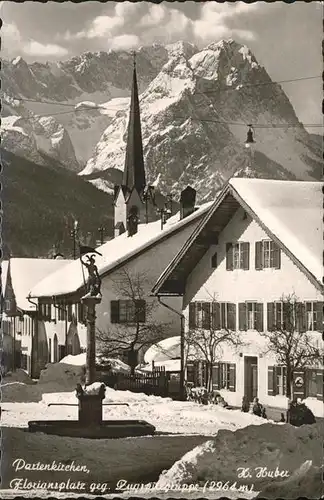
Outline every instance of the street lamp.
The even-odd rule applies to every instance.
[[[100,237],[100,242],[102,246],[104,243],[104,237],[105,227],[104,227],[101,225],[98,229],[98,230]]]

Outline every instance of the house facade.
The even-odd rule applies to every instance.
[[[254,179],[234,179],[229,182],[204,219],[154,286],[154,293],[163,296],[182,296],[186,331],[201,329],[209,331],[212,325],[215,330],[229,330],[237,332],[242,344],[236,347],[223,342],[215,353],[212,381],[214,389],[220,391],[229,404],[240,406],[243,395],[250,400],[257,396],[262,403],[276,407],[285,407],[287,403],[286,390],[286,367],[278,364],[278,357],[268,349],[268,342],[264,333],[274,331],[278,324],[284,321],[285,302],[288,296],[299,305],[296,328],[311,337],[311,342],[321,350],[323,326],[322,254],[321,183],[269,181]],[[322,414],[323,390],[323,364],[314,363],[295,371],[293,390],[295,396],[302,397],[317,415]],[[197,384],[203,384],[207,378],[204,356],[198,364],[189,363],[187,369],[187,379]]]
[[[179,331],[181,319],[181,301],[178,297],[167,298],[164,305],[155,297],[151,297],[151,290],[158,277],[173,258],[206,213],[210,204],[207,204],[181,220],[179,213],[169,219],[162,228],[160,221],[139,225],[137,233],[130,237],[126,232],[95,249],[102,255],[96,257],[96,263],[101,280],[102,301],[96,306],[96,326],[98,338],[104,334],[109,338],[133,338],[134,326],[132,319],[135,313],[134,307],[136,301],[144,301],[143,327],[158,326],[163,330],[160,339],[176,335]],[[48,362],[57,362],[68,354],[78,354],[85,351],[87,342],[86,333],[87,311],[81,300],[85,294],[88,276],[79,258],[51,274],[36,284],[29,292],[31,299],[37,303],[38,314],[42,321],[48,349]],[[131,288],[136,286],[141,288],[140,292],[132,298]],[[138,363],[142,360],[145,349],[138,351]],[[125,354],[127,349],[125,344]]]
[[[28,297],[30,289],[39,281],[49,274],[65,266],[70,261],[57,259],[10,258],[8,265],[7,274],[3,291],[3,341],[3,354],[2,365],[6,371],[21,368],[25,369],[32,377],[37,378],[42,368],[44,368],[49,359],[48,345],[45,332],[45,317],[38,312],[38,303]]]

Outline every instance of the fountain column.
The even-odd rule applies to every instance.
[[[96,305],[101,302],[101,296],[99,295],[93,296],[88,294],[81,298],[82,303],[87,307],[87,337],[86,360],[86,386],[91,384],[95,382],[96,372],[96,366],[95,362],[96,352],[96,331],[95,327],[96,317]]]

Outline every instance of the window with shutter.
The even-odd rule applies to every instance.
[[[263,266],[262,265],[262,241],[257,241],[255,244],[255,269],[258,270],[262,270]]]
[[[276,269],[280,269],[281,265],[281,251],[277,244],[276,243],[272,241],[271,244],[271,256],[270,265],[271,267]]]
[[[283,317],[284,319],[283,307],[283,303],[281,302],[275,302],[274,305],[274,329],[276,330],[280,330],[285,327],[284,326],[284,322]],[[286,314],[290,315],[289,314],[289,307],[287,311],[286,309]]]
[[[306,332],[306,308],[304,303],[297,303],[296,306],[296,328],[297,328],[299,332]],[[311,325],[309,326],[316,326],[316,310],[312,309],[311,315],[313,320]]]
[[[316,395],[317,399],[324,401],[323,400],[323,394],[324,378],[324,374],[323,370],[318,370],[316,374],[316,382],[317,388]]]
[[[208,302],[203,302],[202,305],[202,328],[205,329],[210,329],[211,310],[211,304]]]
[[[275,330],[275,320],[274,316],[275,310],[275,305],[272,301],[271,303],[267,303],[267,331],[270,332]]]
[[[256,316],[256,303],[254,302],[247,302],[246,305],[247,326],[247,330],[254,330],[256,327],[256,320],[255,322]]]
[[[227,243],[226,246],[226,270],[233,270],[233,244],[231,243]]]
[[[312,397],[316,398],[317,396],[317,371],[313,369],[307,369],[306,372],[306,397]]]
[[[246,315],[246,303],[239,303],[238,308],[239,306],[239,330],[241,331],[245,331],[247,330]]]
[[[256,303],[255,306],[255,326],[254,324],[255,329],[259,332],[263,332],[264,329],[263,324],[263,303]]]
[[[235,331],[236,329],[236,304],[232,303],[228,303],[228,324],[227,326],[229,330],[231,330]]]
[[[220,368],[219,363],[214,363],[213,366],[212,371],[212,375],[213,389],[216,390],[220,389],[219,385],[219,381],[220,377],[219,376],[219,372]]]
[[[135,300],[135,305],[136,311],[135,309],[136,319],[137,321],[143,323],[145,323],[146,319],[146,304],[145,300],[137,300],[136,302]]]
[[[230,391],[235,392],[236,388],[236,365],[234,364],[230,364],[229,367],[229,387],[228,387]]]
[[[283,366],[276,366],[274,367],[275,385],[275,394],[278,395],[285,395],[286,393],[286,368]]]
[[[194,383],[195,379],[195,370],[194,363],[188,363],[186,368],[187,374],[187,382],[189,382]]]
[[[66,307],[64,303],[62,302],[58,304],[58,319],[61,321],[65,321],[66,317]]]
[[[212,328],[215,330],[220,330],[220,303],[216,302],[212,302]]]
[[[217,252],[216,252],[212,255],[211,262],[211,267],[213,268],[217,268],[218,263],[217,262]]]
[[[196,313],[195,308],[196,310],[196,304],[195,302],[191,302],[189,305],[189,328],[193,328],[192,329],[196,328]]]
[[[275,377],[274,368],[273,366],[269,366],[268,369],[268,395],[272,396],[276,395],[275,384]]]
[[[294,323],[293,304],[288,303],[283,301],[282,306],[282,328],[287,331],[291,330]]]
[[[111,308],[111,323],[118,323],[119,321],[119,302],[118,300],[114,300],[110,302]]]
[[[228,328],[227,327],[227,303],[220,303],[220,325],[222,329]]]
[[[316,307],[316,331],[321,332],[323,332],[323,302],[317,302]]]
[[[246,242],[247,243],[241,243],[241,253],[242,257],[241,262],[241,269],[245,270],[249,270],[249,250],[250,244]]]
[[[202,302],[196,302],[196,310],[195,308],[196,317],[195,321],[197,329],[198,328],[202,328]]]

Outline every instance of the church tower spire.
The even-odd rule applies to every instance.
[[[125,163],[122,184],[127,187],[130,191],[135,187],[139,194],[142,194],[146,184],[144,162],[142,138],[140,114],[136,66],[135,51],[134,54],[133,80],[132,85],[130,111],[127,136],[127,141]]]

